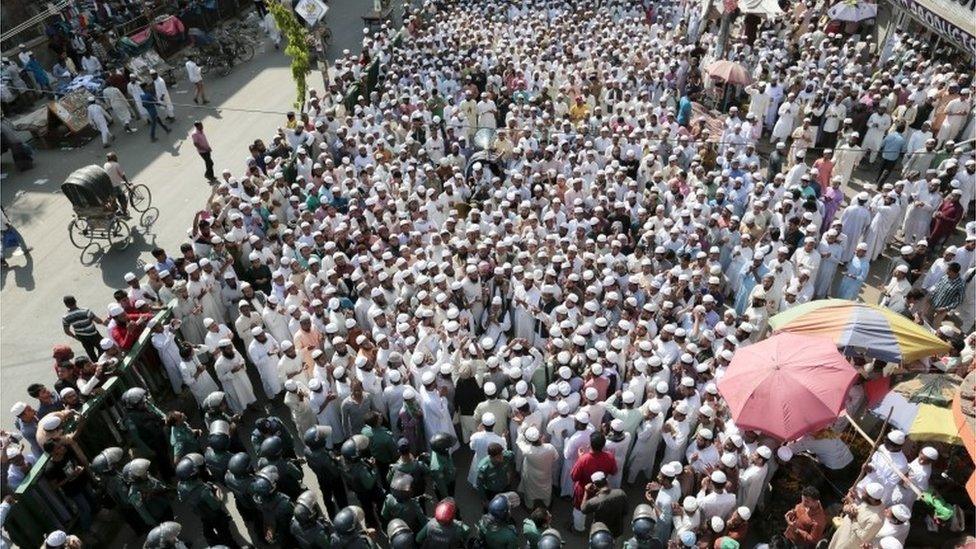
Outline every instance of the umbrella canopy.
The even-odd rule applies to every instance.
[[[918,412],[908,430],[909,437],[918,441],[937,441],[952,444],[962,444],[962,440],[952,420],[952,413],[949,409],[929,404],[921,404],[918,408]]]
[[[917,375],[894,386],[892,390],[904,396],[909,402],[918,403],[925,403],[948,408],[956,394],[956,390],[962,382],[961,378],[953,374],[939,373],[930,373]]]
[[[892,363],[907,363],[936,354],[948,353],[950,346],[926,328],[918,325],[886,308],[842,299],[829,299],[809,302],[792,308],[771,318],[770,325],[776,331],[822,336],[832,339],[845,355],[851,356],[862,355]]]
[[[824,427],[835,421],[843,409],[847,391],[857,377],[857,373],[829,339],[787,333],[783,333],[737,350],[725,374],[718,384],[718,389],[728,404],[737,427],[758,430],[782,440],[789,440]]]
[[[951,408],[954,424],[970,457],[976,459],[976,372],[970,372],[963,381],[957,392]],[[966,482],[967,491],[972,501],[976,503],[976,470]]]
[[[741,65],[732,61],[726,60],[720,60],[713,63],[707,67],[706,72],[712,77],[726,82],[731,84],[743,86],[750,84],[752,79],[747,70]]]
[[[844,1],[833,6],[828,10],[827,14],[830,19],[835,20],[849,22],[857,22],[877,17],[878,4],[873,4],[856,1]]]

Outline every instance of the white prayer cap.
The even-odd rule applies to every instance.
[[[692,388],[696,385],[693,378],[686,376],[681,378],[680,383],[682,386]]]
[[[938,459],[939,455],[938,451],[934,448],[930,446],[927,446],[922,449],[920,453],[927,458],[934,461]]]
[[[493,339],[489,336],[485,336],[480,340],[480,344],[483,349],[487,350],[493,348],[495,343]]]
[[[253,336],[257,336],[263,333],[264,331],[262,327],[260,326],[256,326],[251,329],[251,335]]]
[[[647,403],[647,410],[654,414],[658,414],[662,412],[662,407],[660,403],[656,400],[652,400]]]
[[[717,516],[713,516],[710,520],[710,526],[712,530],[716,533],[722,532],[725,526],[725,521],[721,517]]]
[[[751,510],[745,506],[741,506],[736,509],[736,513],[744,520],[748,521],[751,517]]]
[[[692,514],[697,511],[699,507],[698,500],[694,496],[686,496],[682,502],[682,506],[683,510],[687,513]]]
[[[287,379],[284,384],[284,389],[289,392],[297,392],[298,388],[297,382],[293,379]]]
[[[717,386],[715,383],[710,382],[706,384],[704,388],[706,393],[714,395],[718,395],[719,393]]]
[[[282,350],[288,350],[294,347],[293,343],[289,340],[285,340],[281,342],[280,346]]]
[[[61,417],[57,415],[51,414],[47,414],[40,422],[40,427],[45,431],[53,431],[61,427],[62,421]]]
[[[878,540],[878,547],[881,549],[903,549],[903,544],[896,538],[892,536],[887,536]]]
[[[26,410],[27,404],[21,401],[18,401],[11,407],[10,412],[13,416],[18,417]]]
[[[720,460],[723,465],[727,467],[734,467],[738,464],[738,460],[735,454],[727,452],[722,454]]]
[[[490,412],[483,414],[481,421],[483,425],[487,427],[491,427],[495,425],[496,419],[494,414]]]
[[[7,458],[10,459],[16,458],[16,457],[21,455],[22,451],[19,445],[11,444],[13,445],[8,446],[5,453]]]
[[[902,522],[907,522],[911,517],[911,511],[906,505],[902,504],[897,504],[891,507],[892,515],[898,520]]]
[[[417,397],[416,391],[411,387],[406,388],[403,393],[403,398],[406,400],[413,400]],[[487,426],[491,426],[487,423],[485,423],[487,416],[491,416],[492,424],[494,423],[494,418],[492,414],[488,413],[483,417],[482,422]]]
[[[199,266],[195,263],[188,263],[190,264],[186,265],[185,270],[187,274],[191,274],[195,272],[199,269]]]
[[[574,418],[577,422],[582,423],[590,423],[590,417],[585,411],[579,411],[575,414]]]
[[[497,390],[496,384],[493,382],[485,382],[483,389],[486,396],[493,396],[496,394]]]
[[[699,410],[699,415],[709,418],[714,418],[717,412],[710,406],[706,404],[702,406]]]
[[[232,346],[232,342],[229,338],[224,338],[219,341],[218,344],[219,347],[230,347]]]
[[[596,400],[599,395],[597,389],[593,387],[589,387],[584,391],[584,395],[587,400]]]
[[[47,535],[45,539],[45,545],[52,548],[61,547],[65,545],[68,540],[68,536],[63,530],[57,530]]]
[[[123,277],[125,282],[131,282],[137,279],[136,275],[135,274],[131,272],[127,272]]]
[[[861,251],[865,251],[869,248],[868,247],[866,243],[862,242],[863,243],[859,243],[856,247],[856,250]]]
[[[627,390],[622,393],[622,401],[627,404],[635,403],[636,397],[632,391]]]
[[[110,317],[114,317],[123,314],[124,310],[122,306],[116,303],[108,304],[107,310]]]
[[[887,434],[887,440],[893,443],[893,444],[900,445],[904,444],[906,439],[904,432],[897,430],[893,430]]]
[[[539,440],[540,436],[540,433],[537,427],[531,426],[525,431],[524,435],[526,440],[533,443]]]
[[[712,482],[721,484],[727,482],[727,477],[725,473],[719,470],[716,470],[711,473],[710,478]]]
[[[312,351],[311,355],[313,359],[318,358],[324,354],[324,351],[320,349],[316,349]]]
[[[767,460],[772,459],[772,451],[768,446],[762,445],[757,448],[756,451],[759,456]]]
[[[570,368],[566,366],[559,367],[558,373],[561,378],[567,380],[572,377],[572,372]]]
[[[714,434],[711,429],[698,429],[697,435],[707,440],[711,440],[714,438]]]
[[[564,400],[558,401],[556,406],[557,412],[561,415],[568,415],[570,410],[570,406],[568,402]]]
[[[882,499],[885,491],[884,486],[881,484],[876,482],[872,482],[867,485],[865,489],[865,493],[869,496],[874,499]]]
[[[592,474],[590,478],[591,482],[595,483],[602,482],[606,480],[606,474],[602,471],[597,471]]]
[[[675,406],[675,413],[686,415],[689,413],[689,408],[688,404],[684,401],[679,401]]]
[[[682,467],[680,463],[676,461],[673,461],[666,464],[661,467],[660,471],[664,476],[673,478],[677,476],[682,471]]]
[[[394,383],[400,383],[402,376],[399,370],[392,369],[394,370],[390,370],[388,376],[390,381]]]
[[[776,451],[776,455],[778,459],[784,462],[787,462],[791,460],[793,456],[793,451],[788,447],[784,445],[779,447]]]

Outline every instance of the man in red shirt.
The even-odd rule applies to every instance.
[[[571,472],[571,478],[573,482],[573,528],[578,532],[583,532],[585,528],[585,515],[580,508],[584,499],[586,485],[591,482],[591,478],[594,473],[601,472],[608,477],[614,475],[617,471],[618,467],[615,456],[611,453],[603,451],[607,439],[601,432],[595,432],[590,435],[590,447],[589,452],[582,452]]]
[[[150,315],[136,313],[132,314],[127,313],[121,305],[112,303],[109,307],[109,314],[113,321],[110,330],[110,336],[121,350],[128,351],[135,344],[143,330]]]
[[[205,163],[205,178],[212,183],[216,181],[214,170],[214,164],[212,158],[212,149],[204,132],[202,121],[196,121],[194,124],[194,130],[191,134],[191,139],[194,146],[198,153]]]

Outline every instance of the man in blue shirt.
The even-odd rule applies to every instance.
[[[681,126],[688,127],[690,122],[690,118],[692,114],[692,101],[688,94],[684,94],[680,99],[677,117],[677,123]]]
[[[905,148],[906,142],[905,138],[903,137],[904,125],[900,123],[894,130],[886,135],[881,144],[881,153],[882,161],[880,171],[876,183],[879,188],[884,184],[885,180],[889,177],[900,158]]]
[[[166,126],[158,116],[158,108],[159,102],[154,93],[152,87],[143,84],[143,92],[140,98],[143,106],[148,114],[148,118],[150,126],[150,137],[152,142],[157,141],[156,134],[156,125],[161,126],[167,133],[171,132],[170,128]]]

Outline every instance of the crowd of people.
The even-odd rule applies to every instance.
[[[176,500],[200,517],[207,544],[238,545],[224,491],[257,539],[287,547],[367,547],[383,539],[393,547],[557,548],[578,531],[591,547],[813,547],[827,539],[831,548],[901,548],[919,520],[914,489],[939,488],[946,452],[892,429],[862,467],[844,435],[847,419],[788,442],[737,426],[717,386],[737,350],[768,337],[771,316],[817,298],[863,299],[870,275],[879,277],[882,305],[934,330],[953,350],[915,367],[965,375],[972,366],[975,224],[968,221],[976,180],[976,159],[962,143],[972,135],[971,74],[937,58],[928,43],[904,36],[877,53],[865,36],[824,32],[824,3],[796,4],[785,14],[723,44],[718,20],[703,19],[699,7],[679,2],[497,2],[465,0],[428,4],[407,16],[398,46],[391,27],[366,36],[360,57],[345,55],[330,69],[331,86],[286,120],[269,142],[254,140],[245,164],[222,172],[175,255],[156,248],[143,271],[126,274],[103,316],[65,297],[64,329],[85,351],[56,350],[58,383],[27,389],[37,403],[14,405],[18,433],[5,439],[6,483],[14,487],[44,451],[55,463],[46,474],[76,506],[78,532],[87,532],[99,505],[95,480],[134,531],[148,534],[147,547],[178,547],[181,526],[173,521]],[[121,395],[128,449],[113,448],[85,457],[65,427],[146,332],[178,403],[166,409],[139,387]],[[711,80],[706,67],[722,57],[744,65],[755,83],[738,91]],[[852,417],[863,412],[867,374],[887,366],[853,359],[863,375],[846,396]],[[381,67],[378,85],[347,106],[344,96],[375,61]],[[484,515],[461,517],[454,496],[463,482],[476,492]],[[695,106],[717,90],[731,107],[715,116]],[[78,546],[79,539],[57,530],[44,547]],[[549,511],[560,497],[571,501],[571,515],[556,518]],[[823,504],[829,498],[842,503],[839,515]]]

